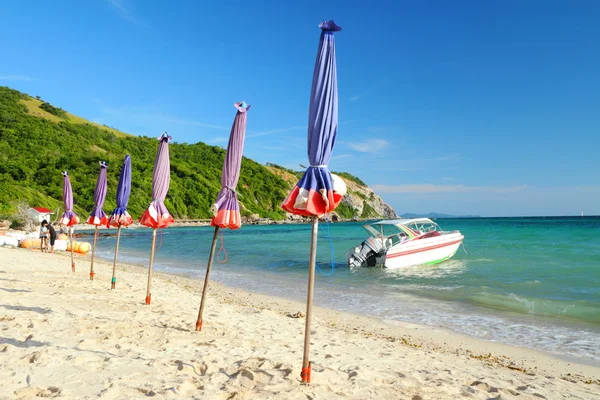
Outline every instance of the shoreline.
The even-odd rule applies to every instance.
[[[472,334],[473,329],[461,330],[461,326],[447,326],[443,324],[430,323],[398,317],[388,317],[370,312],[366,309],[358,310],[352,310],[331,302],[331,298],[327,301],[318,297],[329,289],[325,287],[319,287],[316,292],[314,306],[338,312],[382,321],[389,325],[400,324],[412,326],[418,326],[424,329],[447,331],[459,336],[488,343],[532,350],[572,363],[600,367],[600,359],[591,354],[554,351],[551,346],[542,346],[527,339],[520,342],[510,339],[513,337],[499,337],[492,334],[480,335]],[[461,309],[452,310],[463,315],[477,315],[481,317],[494,317],[507,322],[516,321],[520,323],[522,327],[538,327],[548,323],[556,329],[570,328],[575,335],[579,330],[580,335],[585,335],[588,329],[597,332],[598,326],[585,321],[563,319],[537,315],[521,314],[484,309],[483,311],[474,310],[472,305],[467,304]],[[223,276],[213,274],[211,282],[218,282],[224,287],[297,303],[305,307],[306,286],[304,276],[301,280],[303,285],[287,288],[293,290],[299,289],[302,293],[295,292],[294,295],[287,296],[284,291],[273,292],[261,287],[259,282],[255,282],[258,286],[247,283],[229,281]],[[161,273],[167,276],[176,276],[196,281],[201,285],[205,271],[205,265],[193,270],[181,268],[173,270],[162,270],[155,262],[154,274]],[[439,300],[433,300],[428,297],[420,297],[412,293],[409,298],[403,301],[429,302],[432,304],[422,304],[420,309],[425,309],[429,306],[435,306]],[[127,260],[122,262],[147,272],[148,258],[144,260]],[[482,321],[490,326],[503,326],[496,322]],[[112,263],[112,256],[103,258],[104,262]],[[260,271],[255,271],[247,277],[251,279]],[[478,323],[471,323],[467,326],[478,327]],[[447,318],[451,318],[452,313],[446,312]],[[556,335],[565,334],[556,331]],[[470,311],[463,308],[471,308]]]
[[[166,335],[183,349],[214,348],[224,359],[217,362],[224,369],[232,368],[229,354],[233,352],[244,361],[234,385],[224,392],[258,396],[262,398],[286,398],[284,392],[290,390],[297,394],[320,393],[316,398],[328,398],[327,387],[357,390],[352,398],[393,398],[410,395],[442,399],[466,396],[490,395],[501,391],[503,398],[520,394],[520,398],[540,398],[525,396],[529,389],[516,390],[533,386],[544,398],[554,398],[551,391],[543,393],[549,387],[590,398],[600,392],[600,368],[537,350],[477,339],[445,329],[352,314],[314,306],[312,353],[314,384],[307,388],[299,384],[304,318],[292,318],[306,311],[303,303],[228,287],[211,281],[209,289],[204,328],[201,333],[194,332],[195,317],[199,304],[202,280],[163,272],[154,273],[152,306],[142,305],[148,268],[121,264],[117,266],[117,290],[109,291],[111,265],[102,260],[95,261],[96,279],[89,281],[89,256],[77,256],[77,273],[71,274],[67,254],[44,254],[22,249],[0,248],[0,263],[0,297],[5,308],[0,308],[0,324],[3,330],[0,351],[9,356],[0,358],[1,370],[15,370],[13,353],[32,353],[27,341],[52,343],[55,332],[44,329],[33,333],[33,338],[26,339],[27,326],[43,324],[44,317],[53,324],[53,315],[65,308],[65,320],[72,315],[84,315],[86,322],[99,328],[91,329],[75,328],[78,338],[96,352],[108,340],[114,353],[115,346],[124,346],[118,341],[114,343],[105,319],[118,311],[109,308],[99,312],[111,300],[118,303],[131,323],[151,323],[154,341]],[[269,384],[256,382],[239,385],[238,378],[247,371],[256,377],[257,369],[247,365],[258,353],[260,358],[283,364],[292,371],[272,384],[287,388],[279,394],[269,391]],[[8,318],[22,318],[28,311],[45,307],[54,311],[40,315],[42,320],[14,328]],[[206,380],[202,393],[224,399],[222,382],[211,389],[211,377],[225,379],[216,371],[197,379]],[[396,376],[388,386],[376,383],[377,377],[386,376],[390,369],[401,368],[403,376],[418,379],[410,384]],[[453,376],[451,383],[434,384],[425,379],[433,372],[423,373],[417,368],[436,369],[441,383],[443,374]],[[134,350],[143,345],[151,352],[157,352],[156,344],[137,343],[140,338],[121,329],[116,336],[131,338]],[[19,383],[15,377],[5,386],[15,393],[30,387],[21,375]],[[197,354],[177,354],[184,362],[197,363]],[[122,361],[126,366],[136,362],[135,358],[125,357]],[[522,385],[509,388],[512,381],[522,381]],[[41,259],[45,260],[43,269],[35,265]],[[128,325],[118,318],[114,323]],[[68,300],[56,305],[65,296]],[[96,334],[97,329],[108,333]],[[10,379],[0,372],[3,380]],[[62,393],[70,393],[67,387]]]
[[[500,365],[506,367],[529,368],[517,366],[526,364],[527,357],[538,358],[545,364],[552,364],[552,360],[565,362],[569,365],[575,364],[582,367],[576,374],[592,376],[595,372],[600,386],[600,362],[592,359],[565,354],[556,353],[525,346],[518,346],[506,343],[478,338],[447,328],[399,320],[386,319],[375,316],[359,314],[316,305],[313,305],[313,310],[319,309],[319,313],[345,321],[352,320],[359,321],[361,326],[375,325],[374,329],[362,331],[369,336],[375,335],[379,337],[401,342],[412,347],[423,347],[426,343],[429,349],[440,349],[439,342],[450,342],[452,347],[448,352],[454,354],[463,352],[473,358],[486,359],[488,354],[499,353],[510,354],[509,360],[494,360]],[[220,292],[226,290],[233,291],[237,301],[246,304],[250,297],[260,300],[262,304],[273,303],[272,307],[281,314],[305,313],[306,303],[273,295],[265,294],[227,285],[218,281],[210,280],[209,285],[209,292],[215,284]],[[174,272],[166,272],[153,270],[153,276],[159,276],[163,279],[169,280],[175,277],[181,280],[187,287],[191,283],[195,284],[194,292],[200,296],[203,282],[202,278]],[[127,263],[117,265],[117,269],[124,267],[130,268],[147,277],[148,269],[145,265]],[[469,345],[479,350],[480,354],[462,348]],[[532,353],[525,357],[518,355],[524,350]],[[573,373],[570,368],[563,370],[564,374]],[[348,330],[354,330],[354,326],[344,326]],[[412,334],[405,337],[406,331]],[[102,260],[104,264],[108,260]],[[459,345],[453,344],[458,341]],[[588,371],[587,367],[593,368]]]
[[[425,323],[408,319],[385,319],[385,317],[370,313],[365,310],[348,310],[340,309],[329,303],[320,307],[334,311],[383,321],[387,324],[397,324],[413,326],[419,326],[425,329],[432,329],[452,332],[453,334],[475,340],[512,347],[522,348],[543,353],[549,356],[573,363],[600,367],[600,359],[583,354],[554,352],[550,347],[537,346],[518,343],[501,338],[491,338],[474,335],[468,330],[455,329],[456,327]],[[243,285],[239,286],[232,282],[226,283],[218,283],[224,287],[282,300],[285,294],[279,293],[270,293],[260,290],[252,289],[252,285]],[[154,274],[163,274],[167,276],[175,276],[194,281],[202,282],[204,268],[198,274],[187,271],[157,271],[155,266]],[[140,272],[147,271],[147,259],[142,261],[128,260],[118,264],[140,269]],[[76,259],[89,260],[91,253],[85,254],[75,254]],[[97,255],[97,262],[111,263],[112,256],[104,259]],[[75,234],[74,237],[93,236],[93,231]],[[580,321],[570,321],[571,324],[578,325],[580,329],[585,329],[586,325]],[[557,324],[564,323],[568,325],[569,321],[549,319],[548,322]],[[302,303],[300,296],[295,296],[288,301]],[[58,252],[57,255],[69,257],[68,252]],[[108,232],[103,232],[102,236],[112,236]],[[511,315],[515,320],[519,320],[519,315]],[[542,320],[545,316],[534,316]],[[472,326],[479,326],[476,324],[468,324]],[[593,324],[591,328],[597,328]],[[521,326],[527,327],[526,323]],[[467,311],[466,315],[470,315]],[[141,228],[148,229],[142,226]]]
[[[462,349],[463,345],[471,341],[481,343],[472,347],[483,348],[495,348],[497,353],[503,350],[519,359],[518,353],[523,350],[534,353],[538,353],[544,358],[550,358],[578,365],[597,368],[596,375],[600,386],[600,361],[588,357],[554,352],[538,348],[475,337],[468,334],[445,327],[404,320],[388,319],[377,316],[340,310],[314,304],[312,309],[318,309],[327,314],[331,313],[346,315],[348,319],[364,319],[363,323],[377,324],[387,328],[393,326],[413,332],[421,342],[428,342],[431,346],[438,348],[435,343],[449,337],[460,340],[464,343],[454,349],[453,353],[458,354]],[[249,289],[233,286],[211,279],[210,284],[211,289],[214,285],[219,286],[219,291],[234,290],[238,296],[260,298],[265,304],[274,299],[278,302],[287,304],[286,313],[291,313],[291,310],[297,308],[296,312],[305,313],[306,303],[295,299],[284,298],[274,294],[269,294],[253,291]],[[153,268],[153,277],[158,276],[166,280],[177,278],[184,281],[185,287],[191,287],[190,283],[194,283],[196,287],[195,293],[200,296],[205,267],[202,268],[200,276],[195,276],[188,272],[166,272],[158,270]],[[117,271],[135,270],[139,274],[147,276],[148,272],[147,260],[143,262],[117,262]],[[90,263],[91,252],[84,254],[74,253],[75,260]],[[94,264],[108,264],[112,269],[112,262],[108,259],[97,257]],[[70,253],[66,251],[54,253],[56,256],[70,258]],[[591,375],[591,373],[582,371],[577,374]],[[487,354],[480,354],[475,357],[483,357]],[[401,340],[400,336],[395,339]]]
[[[243,220],[243,226],[261,225],[289,225],[310,224],[311,222],[310,218],[306,217],[294,219],[273,220],[266,218],[261,218],[254,220]],[[211,219],[191,219],[189,220],[175,220],[175,222],[169,226],[169,228],[192,227],[211,227]],[[380,218],[368,218],[346,219],[329,220],[328,223],[335,223],[362,222],[377,221],[385,219],[393,219],[386,217],[382,217]],[[96,225],[90,225],[83,222],[79,224],[76,231],[85,230],[94,230]],[[127,229],[150,229],[136,221],[131,225],[125,228]],[[98,231],[103,231],[107,230],[117,232],[115,227],[107,228],[104,226],[100,226]],[[321,217],[320,222],[323,223],[327,221]]]

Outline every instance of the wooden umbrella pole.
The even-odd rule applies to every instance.
[[[111,290],[115,289],[116,283],[116,266],[119,249],[120,238],[121,230],[121,225],[118,226],[118,227],[116,243],[113,265],[111,284]]]
[[[201,331],[202,327],[202,318],[208,286],[209,276],[212,267],[216,245],[217,237],[220,228],[217,225],[215,228],[209,257],[206,274],[204,282],[200,306],[199,310],[198,317],[196,324],[196,331]]]
[[[156,238],[157,227],[153,229],[152,240],[152,244],[150,256],[148,276],[147,291],[146,297],[145,300],[145,304],[148,305],[151,303],[151,290],[152,270],[154,258],[154,257]]]
[[[98,226],[95,226],[94,239],[93,243],[91,259],[90,276],[90,280],[94,280],[94,274],[95,276],[94,269],[94,262],[96,245],[98,232]]]
[[[73,241],[73,227],[69,227],[70,246],[71,248],[71,261],[72,271],[74,274],[75,270],[75,265],[73,253],[74,244]]]
[[[305,330],[304,347],[303,362],[301,374],[302,382],[305,383],[310,383],[311,377],[311,362],[309,361],[310,339],[312,310],[314,287],[315,271],[317,246],[318,228],[318,217],[314,216],[312,222],[312,229],[310,253],[307,301],[306,315]]]

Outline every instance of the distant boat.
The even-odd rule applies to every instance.
[[[585,217],[584,216],[584,214],[582,211],[581,213],[581,218]]]

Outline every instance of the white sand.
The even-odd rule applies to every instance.
[[[78,258],[76,274],[71,273],[70,262],[64,255],[43,254],[29,250],[0,248],[0,399],[41,397],[126,399],[133,398],[270,399],[482,399],[600,399],[600,368],[551,357],[546,353],[477,340],[451,332],[411,324],[393,323],[316,308],[312,336],[313,383],[307,386],[300,383],[304,319],[285,316],[305,310],[303,304],[228,288],[211,282],[202,333],[193,331],[200,298],[201,281],[155,273],[151,306],[144,305],[147,272],[137,267],[119,266],[116,290],[110,291],[111,266],[97,261],[95,281],[89,281],[89,262]]]

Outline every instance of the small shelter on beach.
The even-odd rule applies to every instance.
[[[51,217],[53,214],[51,210],[43,207],[35,207],[28,209],[28,211],[29,216],[34,220],[32,221],[40,223],[44,220],[51,221]]]

